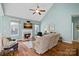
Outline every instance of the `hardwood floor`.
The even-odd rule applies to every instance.
[[[18,41],[19,45],[18,51],[15,52],[15,56],[74,56],[78,55],[79,50],[78,52],[79,44],[78,42],[74,42],[71,44],[62,42],[58,42],[57,46],[54,47],[43,54],[40,55],[38,54],[32,49],[26,48],[28,47],[24,44],[22,43],[24,42],[19,42]]]
[[[33,49],[26,48],[28,47],[22,42],[17,42],[19,43],[19,47],[17,52],[16,55],[19,56],[39,56],[39,54],[35,53],[33,50]]]

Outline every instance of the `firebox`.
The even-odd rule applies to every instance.
[[[27,39],[31,36],[31,33],[26,33],[25,35],[24,33],[24,38]]]

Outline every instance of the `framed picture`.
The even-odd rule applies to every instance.
[[[12,21],[10,24],[11,34],[11,36],[14,36],[19,35],[19,22]]]

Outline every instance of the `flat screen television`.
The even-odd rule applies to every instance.
[[[32,23],[29,22],[31,21],[28,21],[24,23],[24,29],[32,29]]]

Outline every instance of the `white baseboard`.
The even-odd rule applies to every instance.
[[[64,42],[72,44],[72,41],[62,41]]]
[[[79,42],[79,40],[74,40],[72,41]]]

